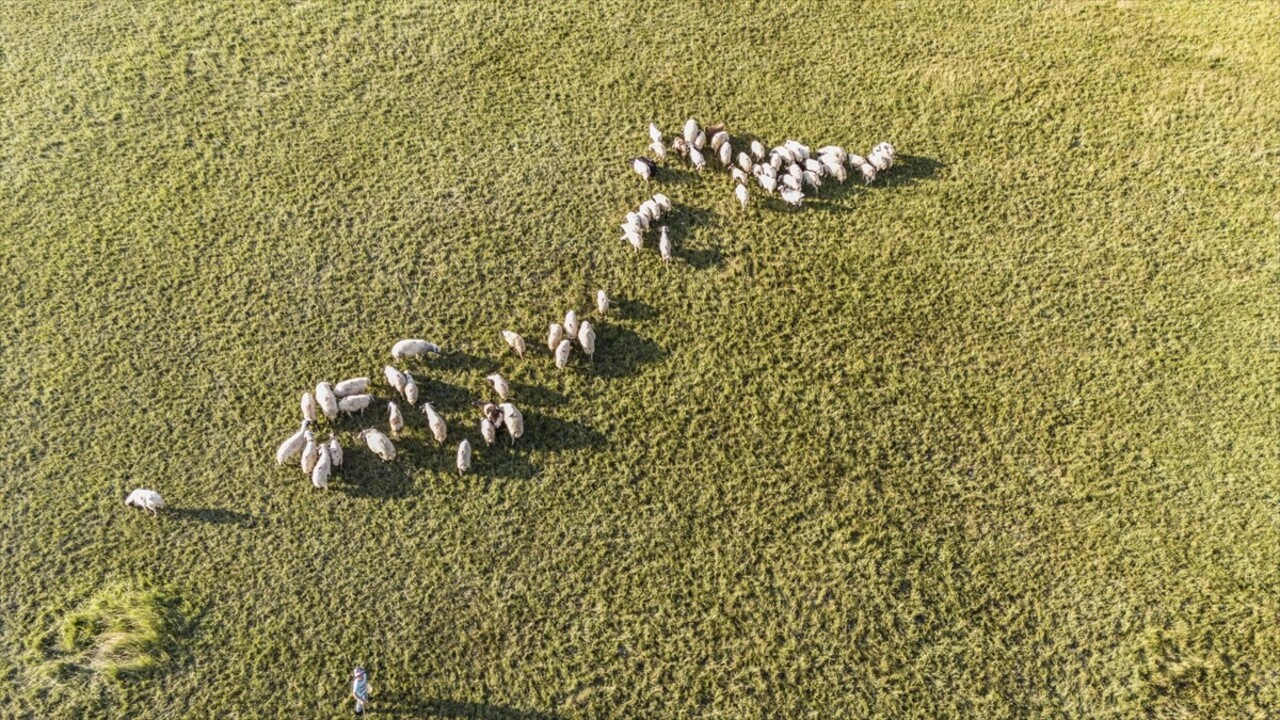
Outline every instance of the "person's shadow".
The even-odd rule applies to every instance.
[[[488,720],[565,720],[561,716],[551,713],[513,708],[507,706],[442,699],[422,699],[400,694],[394,694],[375,699],[370,708],[371,715],[384,715],[426,718],[472,718]]]

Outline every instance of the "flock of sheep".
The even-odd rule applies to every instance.
[[[843,183],[854,170],[869,184],[895,163],[896,149],[889,143],[879,143],[866,157],[849,153],[839,146],[827,145],[815,151],[794,139],[768,150],[758,139],[749,141],[749,150],[734,154],[733,141],[723,123],[702,127],[691,117],[668,145],[656,124],[649,124],[650,149],[659,162],[671,154],[685,159],[699,172],[707,166],[706,149],[735,180],[735,197],[745,210],[749,200],[748,186],[752,179],[771,197],[776,191],[791,206],[799,208],[807,192],[817,192],[826,177]],[[352,377],[333,384],[323,380],[300,397],[301,427],[278,446],[274,459],[279,466],[296,461],[316,488],[327,489],[332,471],[343,465],[343,448],[332,430],[327,441],[318,441],[311,429],[323,416],[333,430],[340,415],[363,414],[375,401],[369,377]],[[509,399],[512,390],[507,380],[497,373],[486,376],[500,402],[479,401],[481,435],[489,447],[496,443],[499,428],[505,429],[513,445],[524,433],[523,415]],[[552,322],[548,329],[548,346],[558,370],[567,367],[575,346],[594,361],[596,334],[590,320],[580,320],[572,309],[564,315],[563,323]],[[382,372],[390,390],[400,395],[410,408],[418,407],[437,443],[443,445],[448,435],[448,425],[429,401],[417,406],[422,393],[411,372],[387,365]],[[646,233],[674,208],[669,198],[658,192],[625,217],[622,239],[642,251]],[[405,427],[404,413],[394,399],[387,401],[387,422],[390,437],[379,428],[367,427],[356,436],[382,461],[393,461],[398,454],[392,438],[399,438]],[[442,353],[439,346],[421,339],[405,339],[395,343],[390,352],[397,363]],[[153,489],[137,488],[128,495],[124,504],[154,512],[165,507],[164,499]],[[456,468],[461,475],[471,469],[473,451],[470,441],[462,438],[456,449]],[[638,156],[630,161],[632,169],[648,182],[656,178],[658,167],[654,160]],[[523,336],[511,330],[501,330],[502,340],[523,360],[527,349]],[[672,245],[668,227],[660,224],[658,249],[664,263],[671,263]],[[602,317],[609,310],[609,296],[602,288],[596,295],[597,309]]]

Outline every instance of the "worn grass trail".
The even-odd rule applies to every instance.
[[[0,17],[0,305],[0,396],[5,397],[0,450],[0,715],[25,717],[304,717],[336,714],[353,664],[371,668],[376,708],[408,715],[508,718],[789,717],[1257,716],[1280,703],[1277,488],[1280,483],[1280,249],[1277,6],[1269,3],[702,3],[231,3],[10,3]],[[621,161],[642,151],[650,119],[672,132],[689,114],[776,142],[789,137],[862,149],[889,139],[905,157],[879,185],[832,190],[797,213],[761,201],[739,213],[727,177],[668,173],[677,261],[671,269],[617,241],[616,224],[649,192]],[[398,461],[382,465],[352,439],[382,412],[339,423],[348,463],[327,494],[271,462],[273,447],[296,427],[298,393],[319,380],[378,373],[393,340],[410,335],[437,340],[451,351],[422,368],[423,392],[476,447],[475,473],[459,479],[416,415]],[[49,675],[48,638],[103,592],[170,599],[183,610],[157,668],[145,673]],[[568,308],[587,309],[598,286],[614,294],[618,312],[600,322],[597,361],[558,374],[543,349],[522,362],[506,352],[497,331],[517,328],[533,342]],[[513,381],[527,433],[515,449],[482,447],[470,406],[494,370]],[[136,485],[158,488],[175,508],[158,520],[120,505]]]

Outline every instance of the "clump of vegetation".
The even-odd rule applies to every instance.
[[[52,677],[65,678],[80,673],[99,675],[114,679],[127,675],[151,672],[161,668],[169,659],[176,635],[184,624],[182,607],[174,594],[159,589],[139,589],[114,584],[96,593],[79,606],[62,617],[40,643],[47,660],[42,669]]]

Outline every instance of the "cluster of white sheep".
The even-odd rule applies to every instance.
[[[594,359],[597,338],[594,327],[589,320],[579,320],[576,311],[570,310],[565,313],[563,323],[553,322],[549,324],[547,345],[553,357],[557,368],[562,370],[569,364],[575,343],[588,358]],[[509,330],[502,330],[501,335],[505,343],[523,359],[527,349],[526,341],[519,333]],[[610,306],[609,296],[603,288],[596,292],[596,306],[601,316],[606,314]],[[500,376],[492,375],[488,377],[505,399],[507,385]],[[503,385],[499,389],[499,381]]]
[[[645,233],[668,212],[672,210],[672,203],[666,195],[658,193],[642,203],[636,211],[628,212],[624,222],[620,226],[623,233],[622,240],[630,243],[637,253],[643,249]],[[667,225],[658,227],[660,236],[658,248],[663,262],[670,264],[673,249]],[[641,157],[638,161],[649,162]]]
[[[894,164],[896,149],[890,143],[880,143],[865,157],[847,152],[840,146],[832,145],[821,147],[816,152],[794,139],[768,150],[758,139],[749,142],[749,151],[734,152],[731,139],[723,122],[703,129],[691,118],[685,123],[681,135],[671,139],[670,152],[686,159],[699,172],[707,166],[706,158],[702,151],[708,145],[722,168],[731,173],[735,183],[735,197],[744,209],[749,200],[748,186],[753,179],[770,197],[777,192],[783,200],[794,207],[800,206],[807,193],[816,193],[826,177],[843,184],[854,170],[869,184]],[[651,123],[648,129],[651,150],[659,160],[666,159],[668,149],[660,128]],[[656,175],[657,165],[647,158],[632,158],[632,169],[647,181]]]

